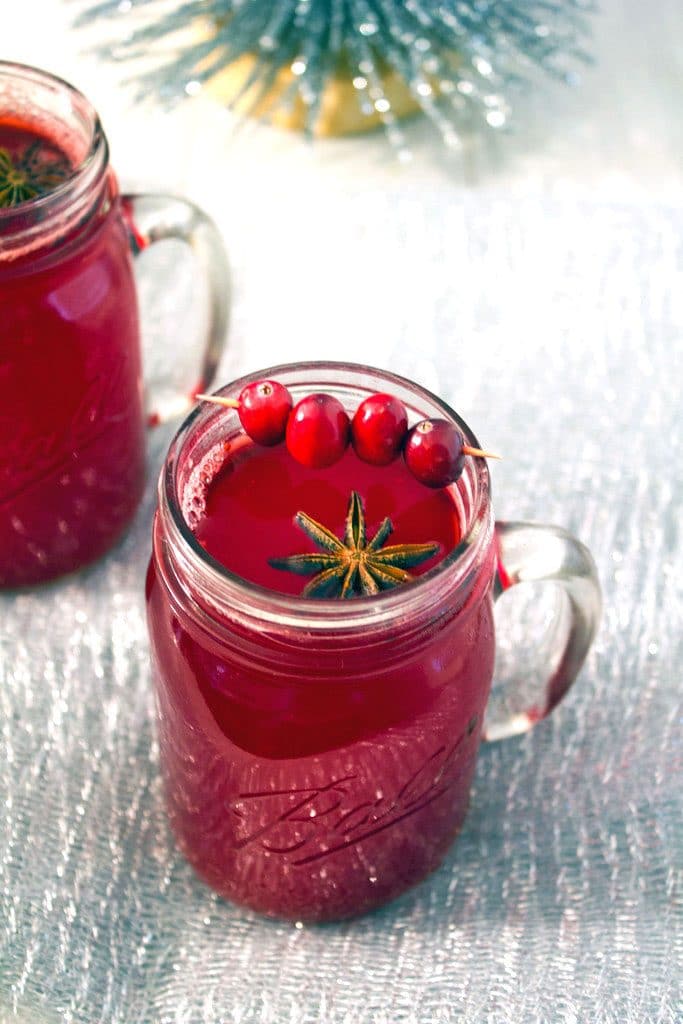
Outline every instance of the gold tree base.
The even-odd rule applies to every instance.
[[[297,132],[305,131],[308,109],[299,93],[286,97],[297,79],[290,68],[280,68],[271,86],[264,92],[262,81],[257,81],[245,88],[257,62],[257,57],[248,53],[218,72],[206,85],[206,91],[238,113],[264,120],[282,129]],[[359,102],[360,97],[350,78],[340,76],[331,77],[324,90],[319,112],[312,129],[314,135],[320,137],[345,136],[369,131],[381,125],[382,117],[379,112],[363,113]],[[419,112],[420,108],[401,75],[389,69],[381,77],[382,90],[394,116],[400,118]]]

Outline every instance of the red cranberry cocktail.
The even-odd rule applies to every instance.
[[[40,582],[72,570],[96,558],[113,543],[133,514],[142,492],[145,460],[142,374],[137,303],[132,268],[131,244],[146,243],[150,232],[135,232],[131,221],[140,200],[121,197],[109,164],[107,142],[94,109],[82,95],[63,82],[35,69],[0,63],[0,588]],[[164,224],[156,234],[181,233]],[[222,336],[225,318],[214,330]]]
[[[449,488],[429,488],[414,478],[401,457],[383,466],[364,461],[351,446],[330,466],[309,468],[292,457],[285,443],[263,448],[245,435],[236,412],[205,405],[195,411],[174,441],[162,480],[147,589],[149,624],[158,703],[161,756],[171,822],[182,848],[200,875],[226,897],[267,914],[307,920],[338,918],[361,913],[396,896],[439,864],[464,819],[493,667],[492,585],[496,556],[485,460],[467,457],[460,479]],[[426,558],[412,570],[415,580],[368,597],[301,597],[308,578],[282,568],[287,559],[318,549],[294,519],[299,511],[343,538],[351,493],[356,492],[368,542],[389,517],[393,530],[385,545],[430,547]],[[323,364],[267,372],[299,398],[323,392],[341,402],[349,415],[374,392],[391,392],[406,408],[410,424],[432,415],[456,422],[472,446],[476,441],[445,405],[407,381],[363,368]],[[222,393],[235,398],[243,381]]]
[[[409,381],[381,371],[337,362],[276,367],[235,383],[194,411],[175,438],[161,476],[147,584],[148,620],[157,699],[161,762],[170,820],[181,847],[199,874],[222,895],[268,915],[315,921],[354,916],[392,899],[437,867],[464,820],[491,682],[494,659],[493,598],[524,579],[550,581],[566,598],[566,613],[550,625],[539,658],[545,677],[536,690],[524,679],[488,703],[486,738],[498,738],[528,729],[551,710],[576,677],[594,634],[600,610],[600,592],[591,555],[559,527],[493,522],[486,461],[469,429],[446,404]]]

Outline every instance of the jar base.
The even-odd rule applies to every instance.
[[[384,892],[378,883],[373,898],[366,898],[361,904],[350,907],[340,900],[338,904],[298,910],[282,908],[275,910],[260,904],[258,900],[242,899],[214,884],[211,878],[203,872],[197,864],[191,864],[196,875],[226,901],[246,910],[254,912],[268,919],[307,924],[329,924],[359,918],[383,908],[409,892],[424,881],[441,867],[461,828],[449,840],[448,844],[435,861],[411,881],[396,887],[390,886]]]

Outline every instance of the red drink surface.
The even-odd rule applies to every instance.
[[[83,222],[55,241],[53,227],[43,246],[24,254],[3,255],[0,224],[0,539],[0,587],[39,582],[77,568],[104,552],[133,515],[143,486],[144,444],[137,306],[129,249],[114,178],[110,176],[107,195]],[[37,165],[64,168],[65,178],[70,174],[69,154],[60,148],[60,138],[38,133],[31,126],[0,123],[0,146],[21,162],[29,149]]]
[[[494,552],[488,547],[466,589],[448,608],[425,601],[417,627],[409,616],[393,616],[384,627],[318,635],[304,627],[243,622],[210,604],[188,576],[179,581],[167,573],[163,518],[158,512],[147,587],[148,617],[158,704],[160,751],[171,823],[182,849],[199,874],[224,896],[268,915],[315,921],[355,916],[396,896],[439,865],[465,816],[493,665],[491,586]],[[359,490],[366,504],[371,535],[382,517],[389,513],[397,529],[390,541],[438,540],[443,546],[436,563],[460,536],[456,508],[447,492],[433,492],[411,479],[401,460],[384,469],[361,464],[352,451],[329,470],[304,470],[282,448],[237,454],[208,485],[208,498],[193,527],[199,540],[213,556],[255,582],[298,594],[306,579],[264,567],[263,555],[306,551],[306,536],[292,524],[292,514],[301,508],[341,534],[350,488]],[[352,604],[382,603],[384,596],[326,603],[336,615]],[[407,589],[427,587],[418,580]]]
[[[283,443],[272,449],[246,445],[229,457],[208,488],[203,512],[194,533],[206,551],[237,575],[272,590],[293,595],[301,594],[307,578],[269,566],[269,558],[320,550],[293,521],[297,512],[302,511],[342,538],[349,497],[355,489],[363,499],[368,539],[372,538],[384,517],[390,517],[394,530],[385,545],[438,542],[440,549],[432,558],[410,571],[417,577],[432,568],[458,543],[460,532],[456,510],[448,491],[427,489],[411,476],[400,458],[381,468],[361,461],[350,446],[340,461],[326,469],[309,470],[292,459]]]

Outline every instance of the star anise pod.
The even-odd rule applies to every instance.
[[[360,495],[353,490],[348,507],[343,540],[301,510],[295,517],[296,525],[322,549],[320,553],[309,553],[268,560],[272,567],[303,575],[316,574],[303,589],[302,597],[332,597],[349,598],[362,595],[371,595],[415,579],[407,570],[420,564],[436,554],[439,548],[439,543],[407,544],[382,547],[394,529],[390,519],[385,517],[371,541],[367,541],[364,506]]]
[[[39,157],[39,146],[35,142],[26,151],[20,160],[15,161],[6,148],[0,148],[0,208],[8,208],[47,193],[68,177],[69,165],[65,158],[48,163],[42,163]]]
[[[37,195],[37,191],[30,184],[25,173],[15,167],[8,151],[0,147],[0,207],[12,207]]]

